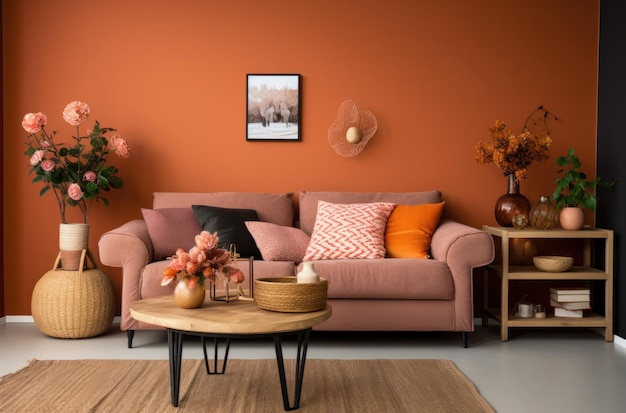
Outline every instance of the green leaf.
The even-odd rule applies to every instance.
[[[123,187],[123,180],[117,176],[111,176],[109,180],[110,186],[115,189],[119,189]]]

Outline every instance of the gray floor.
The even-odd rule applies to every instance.
[[[498,328],[494,325],[487,328],[478,327],[470,336],[470,348],[462,348],[459,334],[443,333],[336,333],[313,332],[308,354],[308,358],[341,359],[419,359],[451,359],[475,384],[481,393],[497,411],[506,413],[577,412],[626,412],[626,348],[612,343],[606,343],[598,331],[587,329],[536,329],[532,330],[512,329],[510,341],[504,343],[499,340]],[[100,337],[74,340],[56,339],[45,336],[31,323],[0,323],[0,376],[26,366],[28,359],[168,359],[167,338],[163,331],[137,331],[133,349],[126,348],[126,335],[115,327]],[[235,342],[231,348],[230,358],[251,359],[276,357],[271,341],[244,340]],[[185,341],[184,358],[202,358],[202,352],[197,337]],[[285,357],[291,357],[295,349],[289,345],[285,350]]]

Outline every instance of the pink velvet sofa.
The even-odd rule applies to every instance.
[[[103,234],[99,241],[100,260],[105,266],[122,267],[123,277],[121,304],[121,329],[127,331],[130,348],[135,330],[159,328],[133,320],[130,314],[129,305],[139,299],[172,293],[173,286],[161,286],[162,272],[167,265],[167,255],[171,255],[176,247],[188,248],[194,240],[186,240],[204,228],[205,222],[199,222],[195,205],[209,206],[211,210],[254,210],[260,223],[274,229],[268,238],[259,236],[254,239],[262,254],[253,261],[254,278],[292,276],[299,271],[304,250],[314,229],[319,202],[350,204],[385,202],[401,205],[434,204],[442,201],[440,191],[416,192],[389,192],[373,193],[300,191],[296,200],[293,193],[278,194],[238,192],[189,193],[163,192],[154,193],[152,209],[142,209],[143,219],[136,219]],[[491,263],[495,254],[492,237],[482,231],[446,218],[444,213],[432,235],[429,258],[322,259],[313,261],[315,270],[328,281],[328,302],[333,308],[333,316],[315,329],[329,331],[443,331],[462,332],[463,342],[467,346],[467,332],[474,331],[472,269]],[[246,261],[240,268],[248,276],[248,265]]]

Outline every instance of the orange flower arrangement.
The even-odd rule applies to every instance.
[[[195,237],[195,246],[190,249],[189,252],[185,252],[182,248],[178,248],[175,255],[171,257],[171,260],[168,266],[163,272],[163,277],[161,285],[166,285],[172,282],[177,282],[184,278],[190,279],[190,287],[192,287],[197,283],[204,285],[205,280],[215,284],[221,278],[225,283],[232,282],[239,284],[246,280],[242,271],[236,267],[236,254],[232,253],[228,250],[217,247],[219,239],[216,232],[212,234],[207,231],[203,231]]]
[[[539,136],[530,131],[527,125],[532,114],[540,110],[544,111],[544,123],[548,113],[541,105],[537,110],[533,111],[528,117],[521,134],[516,137],[503,121],[497,120],[494,126],[489,129],[489,142],[485,142],[479,141],[475,147],[477,153],[475,160],[481,165],[493,163],[501,169],[504,175],[514,174],[516,180],[526,178],[527,169],[534,161],[542,161],[548,159],[548,155],[552,140],[547,129],[545,136]]]

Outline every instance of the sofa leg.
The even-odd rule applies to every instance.
[[[468,333],[464,331],[462,333],[462,343],[464,348],[468,348]]]
[[[128,348],[132,348],[132,343],[134,336],[135,330],[127,330],[127,336],[128,344]]]

